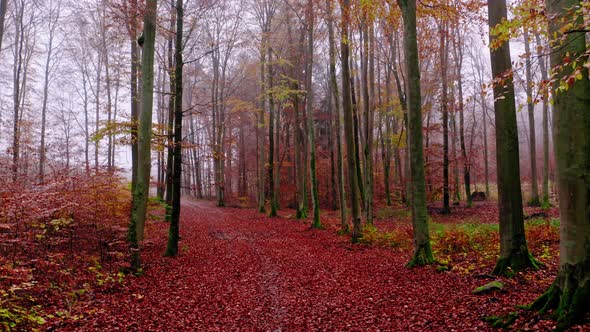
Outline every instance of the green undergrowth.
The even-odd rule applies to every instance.
[[[8,291],[0,290],[0,330],[5,331],[14,331],[25,330],[38,331],[46,321],[40,312],[40,305],[35,305],[36,301],[33,297],[20,294],[20,288],[11,287]]]
[[[392,248],[404,246],[408,241],[408,235],[397,230],[391,231],[383,231],[379,230],[376,226],[371,224],[363,225],[362,232],[362,236],[359,242],[365,244],[373,245],[380,247],[392,247]]]
[[[380,219],[389,219],[398,220],[408,218],[411,216],[411,211],[408,209],[390,206],[387,206],[380,209],[377,209],[374,214],[375,218]]]
[[[498,259],[499,249],[499,225],[478,223],[476,218],[471,218],[460,224],[429,223],[431,242],[434,255],[440,263],[440,272],[452,269],[466,274],[483,269],[491,269]],[[525,222],[526,234],[531,252],[542,261],[551,260],[556,254],[554,248],[559,239],[559,220],[532,219]],[[399,248],[405,250],[412,250],[412,234],[411,225],[404,224],[393,230],[384,231],[373,225],[364,225],[362,232],[361,243],[378,247]]]

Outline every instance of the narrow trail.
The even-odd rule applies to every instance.
[[[122,291],[109,294],[96,294],[92,303],[85,304],[89,313],[77,326],[68,326],[65,330],[188,331],[219,330],[293,331],[310,330],[467,331],[492,330],[480,319],[493,309],[494,301],[471,295],[470,290],[482,281],[454,274],[437,272],[434,268],[408,269],[404,267],[409,255],[394,249],[381,249],[349,244],[348,239],[325,230],[310,230],[307,224],[287,218],[268,218],[249,209],[216,208],[209,202],[186,202],[182,203],[180,255],[176,258],[164,258],[166,224],[151,228],[147,238],[158,239],[147,242],[142,255],[146,272],[140,277],[133,277]]]

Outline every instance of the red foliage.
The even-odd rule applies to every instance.
[[[546,270],[517,276],[511,280],[504,280],[506,292],[484,296],[471,294],[472,289],[488,282],[477,275],[482,272],[489,272],[488,266],[469,273],[453,270],[439,273],[435,267],[408,269],[403,265],[409,260],[411,249],[374,247],[366,245],[351,245],[348,237],[335,235],[338,220],[330,214],[322,218],[328,230],[310,230],[308,224],[291,219],[292,211],[282,211],[282,218],[267,218],[251,209],[217,209],[207,202],[187,203],[182,208],[180,256],[176,258],[163,258],[167,228],[165,224],[156,224],[152,237],[146,245],[143,254],[145,269],[141,277],[134,278],[117,294],[100,293],[78,307],[77,314],[85,317],[66,326],[63,330],[151,330],[155,331],[192,330],[332,330],[447,331],[451,330],[492,331],[491,327],[481,319],[486,316],[505,314],[515,310],[515,305],[528,303],[538,296],[554,278],[557,267],[551,263]],[[551,326],[551,321],[534,321],[517,321],[518,328],[548,330]],[[406,222],[394,222],[390,220],[377,223],[399,224],[399,230],[407,231]]]
[[[45,314],[70,316],[74,304],[82,294],[116,286],[118,280],[117,273],[127,262],[126,228],[128,220],[130,197],[119,178],[109,172],[95,171],[88,173],[69,173],[55,176],[43,185],[31,185],[1,176],[0,208],[0,289],[5,289],[0,300],[0,308],[10,309],[43,307]],[[10,324],[10,319],[0,319],[0,326]],[[16,328],[24,328],[28,322],[18,322]]]

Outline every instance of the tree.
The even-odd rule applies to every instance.
[[[416,0],[397,0],[402,12],[404,27],[404,45],[407,73],[408,119],[409,155],[411,175],[412,199],[412,220],[414,232],[414,254],[407,266],[419,266],[433,263],[434,259],[430,243],[426,200],[424,166],[422,139],[422,122],[419,60],[416,25]]]
[[[181,198],[182,155],[182,138],[183,104],[183,58],[183,25],[184,15],[183,0],[176,0],[176,26],[175,49],[175,64],[174,77],[175,81],[174,116],[174,132],[173,181],[172,208],[168,240],[165,256],[176,256],[178,253],[179,231],[180,215],[181,206],[180,202]]]
[[[0,52],[2,48],[2,43],[4,32],[4,26],[5,18],[7,10],[7,4],[8,0],[0,0]]]
[[[449,112],[448,107],[449,103],[448,98],[448,73],[447,69],[448,65],[448,36],[447,29],[448,23],[445,21],[439,23],[440,41],[441,73],[442,97],[441,101],[442,107],[443,144],[443,208],[442,213],[446,214],[450,213],[449,172]],[[453,149],[454,151],[455,143],[453,139]]]
[[[576,16],[574,9],[582,3],[578,0],[563,1],[549,0],[547,4],[547,14],[550,19],[550,36],[557,36],[552,46],[550,59],[552,68],[556,70],[553,86],[554,128],[554,140],[556,163],[556,177],[559,194],[560,220],[560,254],[558,275],[549,289],[532,304],[531,308],[544,313],[552,309],[558,323],[557,330],[563,330],[571,324],[583,320],[590,308],[590,221],[588,212],[590,184],[587,179],[590,169],[590,100],[589,96],[590,86],[588,67],[565,65],[576,59],[582,63],[588,61],[588,52],[583,30],[575,27],[584,23],[582,15]]]
[[[52,1],[49,2],[48,15],[48,29],[49,33],[44,71],[44,79],[43,96],[41,120],[41,136],[39,152],[39,179],[42,184],[44,180],[46,155],[45,142],[47,105],[49,94],[49,85],[56,68],[56,60],[54,40],[56,34],[61,12],[61,1],[58,0],[55,8]]]
[[[525,235],[520,181],[518,135],[516,120],[516,108],[509,46],[507,41],[494,41],[494,28],[507,18],[506,0],[500,1],[488,1],[488,10],[490,33],[490,52],[492,75],[495,80],[493,92],[495,117],[498,195],[500,234],[500,257],[493,271],[495,275],[509,275],[530,267],[537,269],[539,264],[528,251]]]
[[[333,98],[335,107],[335,113],[334,117],[335,121],[335,131],[337,151],[337,170],[338,188],[340,209],[341,221],[341,233],[349,233],[349,226],[347,218],[347,208],[345,186],[342,144],[341,139],[341,116],[340,97],[336,75],[336,51],[334,31],[332,0],[326,2],[327,23],[329,48],[329,69],[331,94],[331,98]]]
[[[342,75],[342,93],[344,120],[344,130],[346,142],[349,185],[351,208],[352,226],[353,226],[351,234],[353,243],[359,241],[361,237],[360,196],[357,173],[356,147],[354,143],[354,137],[352,100],[350,66],[350,61],[349,56],[350,52],[349,37],[350,11],[350,0],[341,0],[342,19],[341,26],[341,53]]]
[[[549,109],[548,74],[546,60],[543,56],[543,47],[539,33],[535,33],[535,38],[537,49],[537,55],[540,67],[542,83],[542,97],[543,95],[542,109],[543,145],[543,169],[542,192],[542,200],[541,204],[543,208],[550,208],[549,195],[549,124],[548,117]]]
[[[318,194],[318,184],[316,170],[316,152],[314,126],[313,105],[313,88],[312,84],[313,64],[313,49],[314,15],[313,0],[308,0],[307,6],[306,21],[308,35],[307,38],[308,46],[306,56],[306,87],[307,91],[306,100],[306,113],[308,125],[309,155],[310,178],[311,186],[310,185],[313,214],[312,217],[312,228],[321,228],[322,226],[320,220],[320,206]]]
[[[151,144],[152,122],[153,100],[153,87],[154,83],[153,72],[155,44],[157,0],[147,0],[144,18],[144,28],[143,35],[140,39],[142,48],[142,64],[141,68],[142,96],[140,120],[138,130],[138,164],[137,183],[133,194],[132,215],[129,230],[129,241],[131,245],[132,254],[132,264],[134,268],[138,268],[140,264],[139,255],[139,243],[143,240],[149,190],[151,162]]]
[[[458,94],[459,128],[460,144],[463,162],[463,174],[467,206],[472,206],[471,185],[470,161],[468,157],[465,141],[464,125],[464,112],[463,89],[463,77],[462,73],[463,59],[463,37],[459,31],[458,23],[453,26],[454,33],[453,44],[453,53],[456,64],[456,75]]]
[[[525,83],[526,85],[527,109],[529,124],[529,136],[530,154],[531,176],[531,198],[528,205],[535,206],[539,206],[540,204],[538,190],[537,176],[536,143],[534,109],[533,86],[534,84],[532,76],[531,63],[531,54],[528,27],[524,27],[524,32],[523,34],[525,50],[525,65],[526,79]]]

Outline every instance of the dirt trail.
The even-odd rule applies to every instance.
[[[481,319],[495,307],[494,301],[471,295],[470,291],[479,281],[449,273],[438,273],[434,268],[406,269],[407,254],[391,249],[380,249],[349,245],[348,239],[325,230],[311,230],[303,222],[282,218],[270,219],[252,210],[214,207],[210,202],[184,202],[181,219],[181,252],[178,258],[164,258],[166,225],[161,225],[148,236],[159,239],[145,245],[143,256],[145,272],[141,277],[131,279],[123,291],[110,294],[96,294],[79,326],[69,326],[66,330],[189,331],[216,330],[297,331],[306,330],[335,330],[442,331],[491,330]]]

